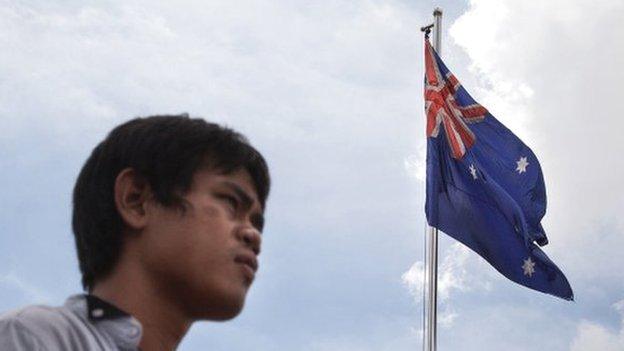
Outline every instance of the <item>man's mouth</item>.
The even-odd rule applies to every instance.
[[[253,278],[258,268],[258,262],[255,256],[256,255],[248,254],[241,254],[237,256],[236,255],[235,262],[241,264],[245,269],[250,277],[251,278]]]

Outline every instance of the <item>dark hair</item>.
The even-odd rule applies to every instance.
[[[116,208],[114,197],[114,184],[117,176],[124,169],[130,167],[148,182],[157,202],[168,207],[183,206],[183,196],[190,189],[194,173],[200,169],[207,168],[226,174],[242,169],[247,170],[253,180],[259,201],[264,209],[270,186],[270,181],[267,164],[261,154],[249,144],[245,137],[232,130],[198,118],[189,118],[187,114],[154,116],[134,119],[116,127],[109,134],[93,151],[83,167],[77,179],[73,195],[73,211],[72,224],[82,276],[82,286],[90,291],[96,280],[111,272],[121,252],[123,222]]]

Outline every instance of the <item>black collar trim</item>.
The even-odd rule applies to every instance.
[[[84,296],[86,296],[87,308],[88,316],[90,320],[97,321],[101,320],[114,319],[124,317],[129,317],[130,315],[113,305],[93,295],[88,294]]]

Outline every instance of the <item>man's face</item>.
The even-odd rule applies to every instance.
[[[199,170],[194,176],[192,187],[184,197],[187,202],[185,212],[172,208],[165,208],[150,200],[147,208],[148,224],[141,236],[141,261],[156,289],[171,300],[180,302],[182,308],[191,318],[198,319],[225,320],[235,317],[242,309],[247,291],[254,279],[261,240],[260,234],[263,224],[262,210],[252,180],[247,171],[241,170],[225,175],[210,170]]]

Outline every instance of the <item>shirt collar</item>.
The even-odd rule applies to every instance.
[[[138,320],[110,303],[92,295],[79,294],[69,297],[64,305],[79,316],[87,321],[104,334],[108,335],[112,339],[116,345],[122,349],[137,349],[142,336],[142,326]]]

